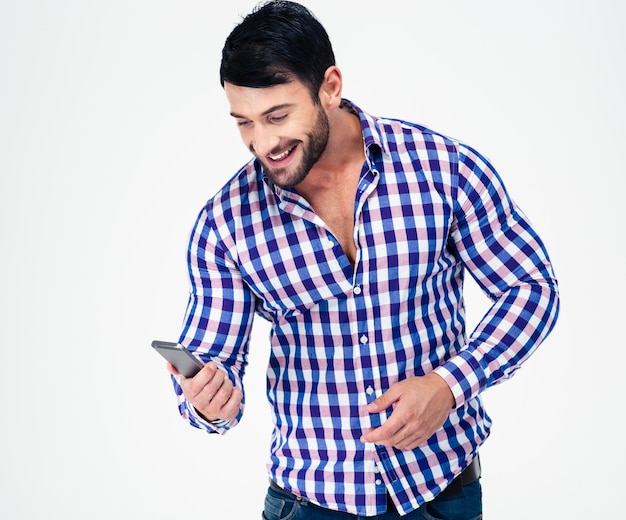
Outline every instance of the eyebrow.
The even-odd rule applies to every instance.
[[[284,109],[289,108],[293,106],[293,104],[289,103],[285,103],[273,106],[266,110],[261,114],[261,116],[265,116],[273,112]],[[231,112],[230,115],[235,118],[244,119],[248,119],[248,118],[242,115],[240,115],[234,112]]]

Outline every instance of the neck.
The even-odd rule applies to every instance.
[[[329,114],[330,132],[328,143],[323,154],[302,183],[297,186],[298,191],[308,191],[312,189],[335,189],[346,180],[352,183],[352,177],[359,174],[365,157],[361,125],[358,117],[353,112],[342,109],[338,109]]]

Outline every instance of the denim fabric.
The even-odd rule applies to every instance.
[[[394,510],[372,517],[358,516],[347,513],[335,511],[319,507],[304,500],[296,498],[294,495],[270,486],[265,499],[265,508],[262,516],[263,520],[406,520],[482,520],[482,493],[480,479],[467,485],[458,493],[451,495],[437,498],[411,513],[402,517]]]
[[[482,519],[482,493],[480,479],[464,486],[460,492],[450,496],[440,497],[435,498],[435,500],[424,505],[418,511],[422,515],[415,518],[427,520],[478,520]]]

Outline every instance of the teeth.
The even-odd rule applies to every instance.
[[[274,161],[279,161],[284,159],[285,158],[292,152],[293,148],[291,148],[278,155],[274,156],[270,156],[270,159]]]

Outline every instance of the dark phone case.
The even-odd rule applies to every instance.
[[[185,377],[193,377],[204,366],[202,362],[184,347],[176,343],[154,340],[151,346],[158,352]]]

